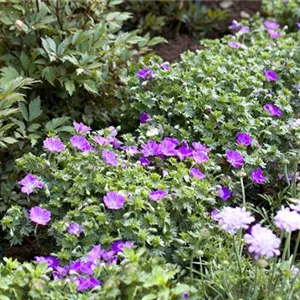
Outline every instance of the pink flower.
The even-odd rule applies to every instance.
[[[244,164],[244,160],[242,155],[237,151],[233,151],[229,150],[231,151],[226,151],[227,161],[235,168],[237,168],[243,165]]]
[[[91,127],[87,126],[81,122],[79,123],[78,123],[75,121],[73,121],[73,125],[75,129],[78,133],[83,133],[88,132],[88,133],[92,130]]]
[[[109,192],[104,196],[103,200],[107,208],[114,210],[118,210],[122,208],[124,206],[125,200],[124,196],[116,192]]]
[[[34,191],[35,188],[43,188],[43,184],[42,182],[37,180],[37,179],[34,175],[30,174],[28,174],[25,176],[26,177],[17,183],[22,186],[21,191],[21,192],[25,193],[29,195],[30,194]]]
[[[49,137],[45,139],[43,143],[44,147],[50,151],[51,152],[60,152],[64,150],[65,148],[64,144],[63,144],[59,138],[56,139],[51,137]]]
[[[47,225],[47,224],[51,219],[51,212],[46,209],[43,209],[38,206],[37,206],[30,208],[30,215],[29,217],[31,221],[40,225]]]

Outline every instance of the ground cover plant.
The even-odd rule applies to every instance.
[[[123,104],[118,109],[121,125],[101,128],[79,118],[72,119],[72,126],[61,132],[55,128],[53,121],[37,122],[42,115],[39,98],[33,99],[26,106],[24,96],[16,93],[23,87],[37,84],[36,79],[19,78],[10,90],[7,86],[12,69],[4,69],[1,92],[14,113],[13,118],[4,118],[5,130],[15,129],[18,133],[31,119],[40,126],[32,126],[35,132],[43,132],[35,140],[35,148],[16,159],[14,178],[10,178],[14,197],[7,196],[0,221],[2,240],[14,247],[25,247],[28,240],[36,246],[37,254],[29,261],[21,262],[5,257],[0,265],[0,291],[3,299],[133,299],[299,299],[300,280],[299,261],[300,226],[299,142],[300,132],[300,109],[299,102],[300,80],[299,31],[291,32],[273,18],[263,19],[257,17],[249,22],[233,21],[230,27],[233,34],[222,39],[202,42],[205,48],[195,53],[186,52],[179,63],[170,64],[150,55],[120,71],[120,85],[124,88],[111,91]],[[7,131],[18,148],[23,137]]]

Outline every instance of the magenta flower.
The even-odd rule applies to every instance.
[[[171,67],[169,63],[167,62],[165,62],[160,65],[163,70],[166,71],[171,70]]]
[[[274,30],[268,30],[268,33],[270,37],[276,39],[274,38],[278,38],[282,36],[282,34],[281,33]]]
[[[250,135],[246,133],[238,133],[237,136],[237,144],[242,145],[247,147],[248,146],[252,144],[252,139]]]
[[[107,208],[114,210],[118,210],[122,208],[124,206],[125,200],[124,196],[123,195],[116,192],[108,192],[103,198],[103,200]]]
[[[166,156],[171,156],[176,155],[176,151],[175,149],[177,145],[176,143],[175,143],[171,140],[166,138],[160,143],[159,148],[159,153],[160,153]]]
[[[73,235],[75,236],[79,236],[83,231],[83,226],[82,228],[79,224],[75,223],[74,223],[70,224],[70,225],[67,230],[68,233]]]
[[[161,190],[155,190],[157,191],[152,191],[149,196],[150,200],[155,201],[159,201],[161,200],[168,194],[167,191]]]
[[[38,206],[37,206],[30,208],[30,215],[29,217],[31,221],[40,225],[47,225],[47,224],[51,219],[51,212],[46,209],[43,209]]]
[[[279,28],[280,26],[279,24],[273,21],[269,21],[267,20],[263,22],[264,25],[266,29],[273,30],[275,30]]]
[[[277,81],[278,79],[278,77],[276,73],[270,70],[266,69],[264,69],[264,74],[268,82],[269,81]]]
[[[227,161],[235,168],[237,168],[243,165],[244,164],[244,160],[242,155],[237,151],[233,151],[229,150],[230,151],[226,151]]]
[[[198,142],[193,142],[192,145],[196,152],[197,151],[203,151],[201,152],[207,153],[211,151],[211,149],[206,146],[207,145],[201,144]]]
[[[150,140],[145,144],[144,144],[141,146],[143,150],[142,151],[143,155],[146,157],[151,156],[155,156],[160,154],[159,148],[159,144],[152,140]]]
[[[177,152],[176,150],[177,155],[180,160],[184,160],[185,158],[189,157],[193,154],[193,150],[190,148],[186,142],[183,142],[181,147],[177,149]]]
[[[145,112],[144,112],[140,115],[140,119],[139,119],[141,124],[143,124],[147,122],[149,120],[150,120],[151,117],[150,114],[149,114]]]
[[[35,258],[38,264],[45,263],[46,263],[48,268],[51,268],[56,269],[59,265],[59,259],[56,258],[51,256],[35,256]]]
[[[199,151],[194,151],[193,154],[194,161],[199,164],[201,164],[209,160],[209,158],[207,154],[205,152],[201,151],[197,150]]]
[[[153,78],[154,72],[152,69],[142,69],[137,72],[137,76],[141,79],[145,80],[149,80]]]
[[[251,178],[253,182],[258,184],[262,184],[266,182],[266,177],[263,176],[263,171],[260,169],[256,169],[258,170],[252,170],[251,173]]]
[[[225,207],[222,211],[215,215],[214,217],[220,225],[220,229],[227,231],[228,233],[232,235],[236,233],[239,229],[247,229],[249,225],[250,224],[255,220],[254,217],[252,217],[250,213],[245,210],[245,208],[238,207],[234,208],[230,207]]]
[[[242,45],[238,43],[232,42],[228,42],[229,47],[233,48],[234,49],[242,48]]]
[[[122,149],[123,150],[127,152],[128,154],[132,155],[139,154],[140,152],[136,146],[123,146]]]
[[[79,277],[76,279],[77,291],[85,291],[85,290],[94,288],[100,285],[102,283],[99,280],[93,277]]]
[[[93,275],[94,271],[92,267],[93,265],[93,263],[89,261],[86,262],[81,260],[77,260],[72,264],[70,266],[70,270],[75,271],[75,272],[84,274],[89,275]]]
[[[288,208],[286,208],[282,207],[281,210],[277,211],[276,215],[274,218],[274,222],[277,227],[281,230],[289,232],[295,231],[300,229],[300,215],[296,211],[292,211]]]
[[[54,138],[49,137],[45,139],[43,143],[44,147],[48,149],[51,152],[60,152],[64,150],[65,148],[64,144],[63,144],[59,138],[56,139]]]
[[[254,258],[257,259],[260,257],[270,258],[274,256],[278,256],[280,253],[279,249],[281,241],[272,231],[268,229],[263,227],[259,224],[255,224],[251,229],[251,234],[245,234],[244,237],[245,242],[249,245],[248,250],[249,252],[254,254]]]
[[[241,26],[239,32],[241,34],[249,33],[250,32],[250,28],[247,26]]]
[[[34,190],[36,188],[43,188],[43,184],[42,182],[37,180],[37,179],[34,175],[30,174],[28,174],[25,176],[26,177],[17,183],[22,186],[21,191],[22,193],[31,194]]]
[[[110,140],[106,138],[99,136],[95,136],[93,140],[101,146],[105,146],[110,144]]]
[[[236,20],[232,20],[232,24],[228,27],[231,29],[235,31],[239,30],[241,27],[241,26]]]
[[[119,164],[118,161],[117,155],[115,153],[108,150],[103,150],[102,153],[102,157],[104,161],[107,165],[113,166],[117,166]]]
[[[300,28],[300,22],[296,22],[298,28]]]
[[[145,157],[141,157],[140,156],[139,161],[141,164],[141,165],[145,167],[145,166],[149,166],[150,165],[150,161],[146,158]]]
[[[231,197],[231,193],[229,189],[227,187],[223,187],[223,186],[219,188],[217,192],[218,192],[218,196],[224,201],[225,201]]]
[[[190,175],[195,178],[201,180],[205,178],[206,176],[206,175],[202,173],[199,169],[195,168],[191,168],[190,171]]]
[[[264,108],[264,110],[268,111],[271,116],[276,116],[280,117],[282,114],[281,110],[276,106],[269,103],[268,103],[266,104],[265,104],[263,108]]]
[[[87,255],[87,261],[95,263],[94,262],[96,261],[100,259],[101,259],[102,255],[102,250],[103,252],[101,245],[95,245],[92,249]]]
[[[218,214],[220,213],[219,210],[215,209],[211,212],[211,216],[213,220],[218,221]]]
[[[75,129],[78,133],[83,133],[87,132],[88,133],[92,130],[91,127],[87,126],[81,122],[79,123],[78,123],[75,121],[73,121],[73,125]]]
[[[123,252],[124,251],[124,247],[129,248],[133,248],[134,246],[134,242],[132,241],[116,241],[111,244],[111,248],[114,253],[116,254],[120,252]]]
[[[70,141],[75,148],[79,150],[84,152],[94,150],[94,148],[92,147],[87,139],[81,136],[72,136],[70,139]]]

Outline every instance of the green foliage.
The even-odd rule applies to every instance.
[[[189,1],[181,1],[163,0],[152,2],[154,1],[123,1],[120,8],[131,13],[133,17],[125,22],[125,28],[131,30],[137,28],[145,32],[149,32],[153,35],[157,35],[157,34],[171,37],[182,30],[184,32],[198,38],[217,31],[222,32],[224,28],[224,22],[228,16],[226,12],[218,9],[212,9],[207,7],[206,4],[199,0]]]
[[[263,4],[263,9],[264,13],[265,13],[272,18],[273,18],[282,25],[287,25],[289,31],[298,31],[299,27],[297,26],[297,22],[299,22],[300,18],[300,9],[299,11],[300,1],[298,0],[286,0],[288,1],[280,0],[265,0],[261,3]]]
[[[186,284],[179,283],[176,277],[182,273],[180,269],[173,265],[167,264],[160,258],[151,256],[144,249],[140,249],[136,252],[128,248],[124,253],[120,265],[114,264],[107,265],[102,264],[95,269],[96,276],[101,282],[101,286],[96,288],[91,292],[86,292],[78,293],[74,284],[71,278],[64,280],[51,280],[51,269],[47,269],[46,262],[38,265],[34,263],[25,263],[21,264],[15,260],[4,258],[4,263],[0,264],[0,284],[1,300],[14,299],[71,299],[69,298],[82,300],[93,299],[142,299],[146,300],[159,298],[163,300],[176,299],[182,299],[182,293],[187,292],[196,294],[196,289]]]
[[[64,113],[73,114],[74,118],[82,117],[90,123],[94,121],[103,124],[110,118],[106,110],[111,109],[116,105],[115,92],[120,86],[120,77],[122,69],[127,67],[133,62],[136,55],[147,52],[149,46],[156,44],[164,40],[157,38],[151,39],[147,36],[141,37],[134,31],[125,33],[121,31],[123,22],[131,17],[129,13],[112,12],[110,6],[114,6],[114,1],[109,4],[103,1],[97,0],[80,1],[60,0],[39,1],[7,0],[0,2],[1,19],[0,17],[2,42],[0,48],[0,66],[13,66],[19,74],[39,80],[30,96],[31,100],[40,95],[43,105],[48,116],[55,117],[60,116]]]

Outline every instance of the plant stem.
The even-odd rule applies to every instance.
[[[243,205],[245,209],[246,207],[246,199],[245,190],[244,186],[243,177],[240,177],[240,180],[242,191]]]
[[[288,248],[290,248],[291,234],[291,232],[289,232],[286,239],[283,253],[282,257],[282,261],[284,261],[285,260]]]
[[[37,233],[38,224],[35,225],[34,234],[35,235],[37,242],[38,246],[40,249],[40,245]]]
[[[296,161],[294,165],[293,176],[293,181],[291,189],[291,193],[293,198],[296,198],[297,194],[297,189],[296,191],[297,183],[297,175],[298,161]]]
[[[257,279],[258,267],[256,263],[255,268],[255,273],[254,286],[253,299],[257,299],[256,295],[257,291]]]
[[[294,247],[293,256],[291,264],[291,266],[294,264],[298,250],[299,245],[300,241],[300,231],[298,231],[298,233],[295,246]]]
[[[285,165],[284,168],[284,172],[286,180],[288,185],[290,185],[290,180],[289,179],[287,165]]]
[[[241,277],[242,275],[242,269],[240,263],[240,259],[238,251],[237,252],[236,242],[235,235],[233,238],[233,245],[234,251],[236,255],[238,266]]]

